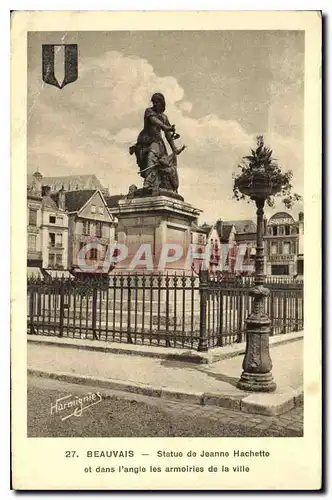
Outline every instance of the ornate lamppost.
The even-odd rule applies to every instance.
[[[262,136],[257,136],[257,150],[251,150],[251,155],[243,158],[244,161],[240,164],[241,174],[235,177],[233,190],[235,199],[249,199],[255,202],[257,210],[257,240],[255,267],[255,286],[249,291],[253,298],[253,304],[252,311],[246,321],[246,350],[243,362],[243,371],[240,379],[237,384],[238,388],[248,391],[267,392],[273,392],[277,387],[272,375],[272,363],[269,351],[269,339],[271,327],[271,321],[264,307],[265,299],[269,294],[269,289],[264,286],[266,280],[264,270],[264,246],[263,242],[264,230],[264,206],[266,201],[273,207],[273,197],[280,194],[284,196],[283,202],[288,207],[301,198],[298,194],[290,195],[292,172],[283,173],[272,157],[272,151],[266,147]]]

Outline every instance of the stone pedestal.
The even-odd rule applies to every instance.
[[[168,331],[180,339],[188,337],[188,343],[195,331],[198,337],[199,327],[199,289],[198,276],[193,273],[187,261],[188,250],[192,241],[192,234],[196,227],[198,217],[202,211],[187,203],[178,194],[164,190],[148,194],[141,190],[137,190],[132,197],[120,200],[116,209],[112,209],[112,214],[118,218],[117,241],[128,248],[128,257],[118,262],[110,275],[111,287],[114,280],[123,279],[122,300],[115,301],[116,312],[119,316],[119,309],[127,317],[130,306],[131,324],[136,325],[135,330],[139,332],[145,330],[152,332],[156,335],[166,335]],[[182,251],[181,257],[171,262],[166,262],[164,266],[160,265],[161,256],[165,244],[178,245]],[[165,255],[172,256],[172,250],[169,246]],[[144,245],[150,256],[141,251]],[[152,262],[152,267],[146,265]]]
[[[192,241],[192,231],[196,224],[201,211],[183,200],[180,195],[164,190],[148,195],[144,194],[142,189],[140,195],[120,200],[117,208],[111,212],[118,218],[117,239],[119,243],[126,245],[128,249],[128,257],[117,264],[114,272],[131,272],[150,271],[145,262],[149,259],[147,254],[142,254],[141,263],[136,264],[133,270],[133,259],[143,244],[151,250],[153,267],[152,272],[171,273],[189,271],[186,266],[186,260],[189,247]],[[160,258],[164,244],[179,245],[182,249],[182,257],[172,262],[167,262],[165,266],[160,266]],[[171,248],[167,253],[171,257],[174,252]]]

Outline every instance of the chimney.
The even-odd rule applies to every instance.
[[[60,191],[58,193],[58,206],[61,210],[65,210],[65,192],[63,184],[62,187]]]
[[[220,238],[222,238],[223,221],[220,219],[218,219],[216,223],[216,226],[217,232]]]
[[[45,196],[50,196],[51,188],[50,186],[42,186],[42,194],[43,198]]]
[[[38,170],[33,174],[32,179],[32,187],[35,192],[40,195],[42,194],[42,182],[43,176]]]

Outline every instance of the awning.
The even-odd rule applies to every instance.
[[[52,278],[73,278],[72,274],[67,270],[62,270],[48,269],[43,270]]]
[[[34,267],[27,267],[27,277],[30,278],[43,278],[43,276],[40,268]]]

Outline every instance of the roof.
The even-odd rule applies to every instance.
[[[256,241],[256,233],[242,233],[238,234],[237,232],[236,237],[236,241],[240,242],[241,241]]]
[[[205,223],[200,226],[199,225],[199,229],[208,235],[209,234],[211,230],[214,226],[206,223]]]
[[[80,190],[78,191],[70,191],[65,193],[66,205],[68,212],[76,212],[80,210],[88,201],[93,195],[96,191],[97,190]]]
[[[276,213],[270,217],[269,222],[272,220],[284,219],[290,219],[294,221],[295,223],[295,221],[292,215],[286,212],[278,212]]]
[[[82,175],[75,175],[59,176],[43,177],[41,181],[43,185],[46,185],[50,186],[52,191],[56,191],[60,190],[63,186],[65,191],[80,190],[86,190],[90,189],[99,190],[103,192],[106,191],[98,179],[95,174],[84,174]],[[32,181],[32,175],[28,175],[28,186]]]
[[[235,226],[236,231],[237,235],[245,233],[256,233],[256,225],[253,221],[248,219],[249,220],[239,220],[227,221],[227,224],[231,224]]]
[[[113,207],[117,206],[119,201],[124,198],[125,198],[125,195],[121,194],[120,195],[106,196],[104,196],[106,203],[108,207]]]
[[[222,233],[223,234],[219,234],[219,238],[220,236],[221,240],[228,240],[233,227],[233,224],[223,224],[221,229]],[[219,231],[217,232],[219,233]]]
[[[193,222],[191,225],[192,230],[193,232],[204,233],[205,235],[206,231],[205,228],[196,224]]]
[[[58,209],[57,203],[53,200],[51,196],[44,196],[42,199],[42,207],[46,207],[54,209]]]

